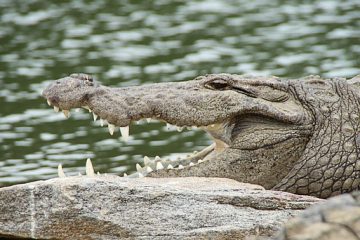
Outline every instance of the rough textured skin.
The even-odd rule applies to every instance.
[[[354,192],[351,194],[345,194],[331,198],[323,204],[313,206],[308,209],[299,216],[287,222],[280,234],[275,238],[278,240],[338,240],[342,239],[351,240],[360,240],[360,192]]]
[[[74,74],[69,77],[57,80],[43,91],[43,95],[53,105],[65,110],[83,106],[87,106],[100,117],[117,126],[123,127],[128,125],[133,121],[145,118],[155,118],[179,126],[202,126],[214,139],[215,145],[202,155],[203,161],[184,168],[166,169],[151,172],[148,176],[157,177],[182,177],[186,176],[221,177],[262,185],[266,188],[316,196],[323,198],[359,189],[360,177],[359,144],[360,104],[359,77],[348,81],[339,78],[325,79],[315,76],[292,80],[273,77],[254,77],[225,74],[214,74],[199,77],[192,81],[163,83],[121,88],[112,88],[99,85],[87,74]],[[166,168],[169,162],[163,162]],[[188,158],[187,163],[193,160]]]
[[[153,240],[194,239],[266,239],[275,235],[285,221],[309,206],[322,200],[313,197],[296,195],[288,193],[265,190],[260,186],[241,183],[228,179],[200,178],[141,178],[133,179],[110,176],[84,177],[74,177],[60,178],[7,187],[0,189],[0,238],[9,237],[17,238],[56,239],[139,239]]]

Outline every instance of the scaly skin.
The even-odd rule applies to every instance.
[[[187,159],[176,162],[164,161],[158,170],[151,172],[144,169],[140,170],[141,174],[153,177],[182,177],[191,176],[231,178],[243,182],[259,184],[268,189],[282,190],[294,193],[311,195],[324,198],[358,189],[360,184],[359,138],[360,110],[359,77],[348,81],[338,78],[324,80],[317,76],[311,76],[297,80],[281,79],[274,77],[254,77],[225,74],[213,74],[199,77],[192,81],[163,83],[123,88],[112,88],[100,85],[87,74],[72,74],[71,76],[57,80],[44,90],[43,95],[51,104],[64,110],[83,106],[87,106],[96,114],[110,123],[120,127],[128,126],[131,122],[145,118],[155,118],[179,126],[197,126],[208,132],[214,140],[215,144],[204,151]],[[167,169],[168,165],[188,164],[193,163],[183,168]],[[157,163],[147,163],[153,169]],[[197,164],[198,159],[204,160]]]

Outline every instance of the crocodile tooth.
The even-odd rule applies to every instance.
[[[101,175],[100,172],[97,172],[97,175],[100,176]]]
[[[50,107],[51,105],[51,103],[49,99],[47,99],[47,103]]]
[[[108,128],[110,135],[113,135],[115,130],[115,125],[109,123]]]
[[[146,172],[149,173],[153,171],[153,169],[149,166],[146,167]]]
[[[194,166],[194,163],[190,162],[189,166]]]
[[[127,173],[124,173],[123,177],[127,177],[128,176]]]
[[[93,112],[93,117],[94,123],[96,121],[98,116]]]
[[[165,168],[164,167],[161,162],[157,162],[156,166],[156,170],[160,170]]]
[[[102,128],[104,125],[104,120],[100,118],[100,124]]]
[[[151,118],[146,118],[146,120],[149,124],[151,120]]]
[[[144,165],[149,165],[151,162],[150,158],[146,156],[144,156]]]
[[[173,169],[173,167],[170,163],[167,167],[167,169]]]
[[[183,127],[177,127],[177,131],[180,132],[184,131],[183,130]]]
[[[86,162],[86,175],[90,177],[93,177],[95,175],[92,163],[90,158],[88,158]]]
[[[59,112],[59,107],[54,106],[54,110],[55,112]]]
[[[168,123],[166,123],[166,126],[167,130],[170,130],[172,125]]]
[[[125,126],[127,127],[120,127],[120,131],[123,139],[126,143],[127,142],[129,137],[129,126]]]
[[[142,168],[138,162],[136,165],[136,169],[139,173],[142,169]]]
[[[63,178],[66,177],[66,176],[62,168],[62,166],[60,163],[58,166],[58,174],[59,178]]]
[[[159,156],[156,156],[154,160],[156,161],[154,162],[158,162],[162,160],[161,159]]]
[[[200,159],[199,158],[198,163],[201,163],[205,161],[201,159]]]
[[[184,169],[184,166],[180,164],[178,167],[178,169]]]
[[[70,117],[70,113],[69,110],[62,110],[63,113],[66,118],[69,118]]]
[[[88,107],[90,106],[82,106],[82,108],[86,109],[90,112],[92,112],[92,110]]]

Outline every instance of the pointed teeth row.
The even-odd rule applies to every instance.
[[[86,162],[86,166],[85,169],[86,175],[90,177],[94,177],[95,176],[95,172],[90,158],[88,158]],[[63,178],[67,176],[65,174],[64,172],[61,164],[59,164],[58,167],[58,176],[59,178]],[[100,176],[101,175],[98,171],[96,174],[96,175]],[[79,172],[78,175],[81,176],[83,175]]]
[[[59,107],[54,106],[54,110],[55,112],[59,112],[60,108],[59,110]]]

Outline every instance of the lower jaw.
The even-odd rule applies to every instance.
[[[145,176],[150,173],[157,170],[170,169],[182,169],[186,167],[191,167],[200,164],[205,161],[208,161],[211,153],[219,153],[225,150],[228,146],[226,143],[219,139],[214,138],[214,143],[199,152],[195,152],[192,154],[188,154],[186,158],[182,159],[170,160],[162,160],[160,157],[156,156],[154,160],[150,160],[146,155],[144,158],[144,162],[143,166],[136,164],[137,172],[128,176],[131,177],[140,177]],[[217,132],[222,130],[222,124],[212,124],[208,126],[201,126],[200,128],[206,131],[211,135],[212,132]],[[109,133],[113,135],[117,127],[115,125],[107,123],[106,119],[100,119],[101,126],[108,124]],[[125,127],[120,127],[120,131],[122,135],[123,140],[127,141],[129,137],[129,126]],[[83,105],[83,108],[87,109],[93,116],[95,122],[99,116],[88,107]],[[70,117],[70,110],[62,110],[66,118]],[[178,131],[182,131],[183,127],[176,127]],[[61,110],[56,107],[53,108],[57,112]],[[151,118],[146,118],[147,122],[150,122]],[[170,127],[170,124],[167,123],[167,126]],[[123,176],[127,176],[126,172]],[[47,103],[51,106],[50,102]]]

